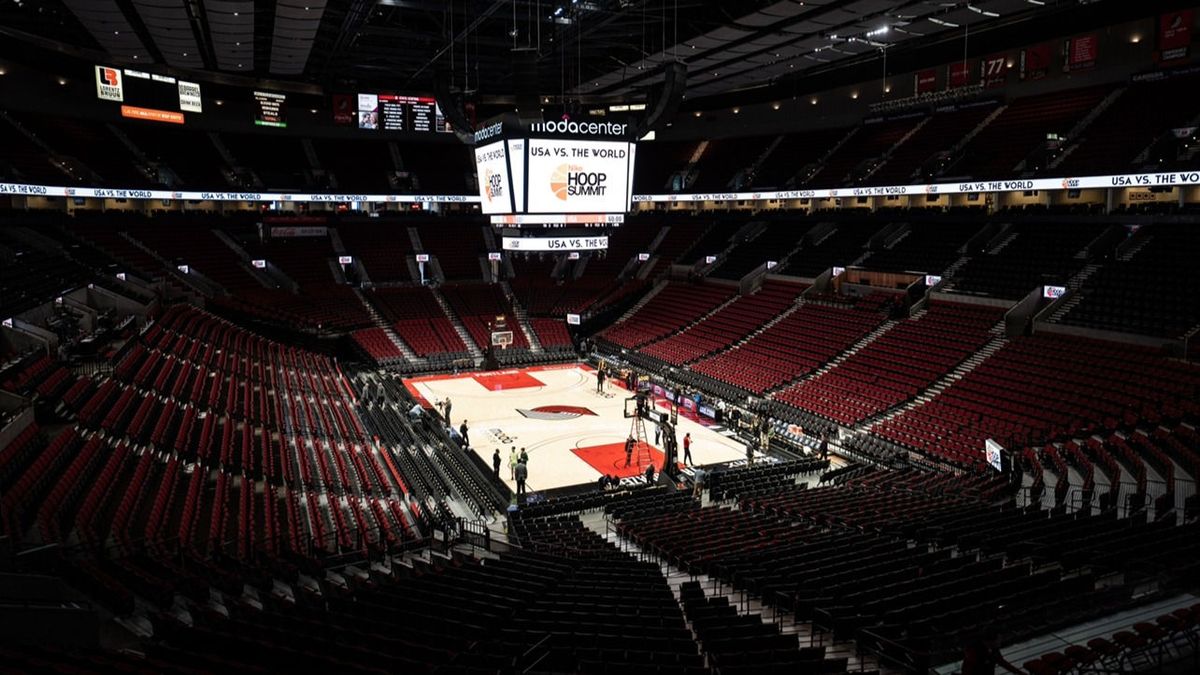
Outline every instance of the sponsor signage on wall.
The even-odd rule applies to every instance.
[[[1192,26],[1194,22],[1194,10],[1188,9],[1164,14],[1159,17],[1158,28],[1158,59],[1163,62],[1186,58],[1189,54]]]
[[[121,69],[96,65],[95,69],[97,97],[102,100],[122,102],[124,98],[123,76]]]
[[[1053,56],[1053,47],[1049,42],[1044,44],[1027,47],[1021,50],[1019,61],[1019,80],[1039,80],[1045,78],[1049,73]]]
[[[1064,44],[1065,61],[1064,70],[1071,71],[1089,69],[1095,66],[1098,53],[1098,38],[1096,34],[1091,34],[1068,39]]]

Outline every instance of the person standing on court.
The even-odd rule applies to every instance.
[[[464,420],[459,429],[463,442],[464,447],[469,447],[470,445],[468,433],[469,429],[467,420]]]
[[[691,466],[693,463],[690,450],[691,444],[690,432],[687,432],[683,440],[684,454],[684,463]]]
[[[511,448],[509,460],[508,459],[510,470],[510,480],[515,480],[515,470],[519,461],[516,446],[512,446]]]
[[[603,365],[602,363],[597,369],[596,374],[596,393],[603,393],[603,386],[605,375]]]
[[[445,420],[447,424],[452,424],[451,419],[451,401],[448,396],[444,401],[444,412]]]
[[[626,458],[625,465],[628,468],[631,464],[633,450],[635,443],[634,437],[630,434],[625,444],[625,454]]]
[[[526,483],[528,471],[527,465],[523,462],[518,462],[515,472],[517,488],[516,495],[518,500],[526,494]]]
[[[493,460],[494,476],[498,482],[500,479],[500,470],[502,462],[500,452],[497,447],[494,451]]]
[[[518,463],[524,464],[528,465],[529,459],[525,448],[523,447],[520,452],[519,458],[518,459]]]

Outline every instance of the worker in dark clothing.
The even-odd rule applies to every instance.
[[[603,364],[596,370],[596,393],[603,393],[603,386],[605,375]]]
[[[823,432],[820,439],[819,448],[819,454],[821,459],[828,459],[828,432]]]
[[[492,459],[493,463],[494,472],[494,476],[498,482],[500,474],[500,469],[502,464],[502,460],[499,449],[496,448]]]
[[[528,471],[527,465],[523,462],[519,462],[515,470],[517,487],[516,495],[518,499],[526,494],[526,482]]]
[[[626,457],[625,466],[629,467],[631,464],[633,450],[635,443],[634,437],[630,435],[627,440],[625,444],[625,453]]]
[[[459,429],[460,434],[463,440],[464,447],[469,447],[470,445],[468,434],[469,430],[467,420],[464,420]]]
[[[653,463],[647,465],[645,473],[646,480],[648,485],[653,484],[655,475],[655,469]]]
[[[451,419],[451,411],[452,403],[448,396],[444,401],[444,410],[445,420],[448,425],[452,424]]]
[[[685,434],[683,441],[684,453],[684,463],[691,466],[693,463],[690,451],[691,443],[690,432]]]

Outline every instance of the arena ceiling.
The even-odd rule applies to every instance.
[[[538,91],[548,96],[633,98],[662,79],[662,64],[679,59],[689,68],[687,97],[695,99],[758,87],[951,37],[961,39],[1000,23],[1026,22],[1091,4],[1119,4],[1120,0],[273,0],[0,0],[0,26],[3,30],[57,41],[121,64],[164,64],[180,71],[204,70],[234,76],[301,81],[333,88],[364,86],[431,91],[435,77],[448,79],[452,87],[484,97],[511,94],[516,87],[515,54],[535,53]]]

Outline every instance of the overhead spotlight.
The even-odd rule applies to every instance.
[[[815,97],[810,100],[810,104],[813,105],[817,105],[818,101]]]
[[[4,68],[0,67],[0,76],[3,76],[7,74],[7,70]]]
[[[740,112],[740,108],[736,107],[732,109],[732,112],[735,114],[739,114]]]
[[[1136,44],[1140,43],[1140,42],[1142,38],[1139,34],[1134,34],[1130,39],[1130,43]]]
[[[702,115],[703,114],[699,111],[695,111],[694,113],[694,117],[696,118],[700,118]]]
[[[781,104],[777,102],[772,104],[772,109],[774,110],[778,110],[781,108]]]
[[[859,93],[856,91],[851,93],[851,97],[852,99],[856,99],[859,97]]]
[[[216,101],[215,99],[215,104],[218,106],[223,106],[224,102],[223,100],[217,99]]]
[[[313,114],[317,114],[318,110],[314,108],[309,111]]]
[[[57,79],[57,83],[61,86],[66,85],[68,81],[64,78],[61,77]]]

